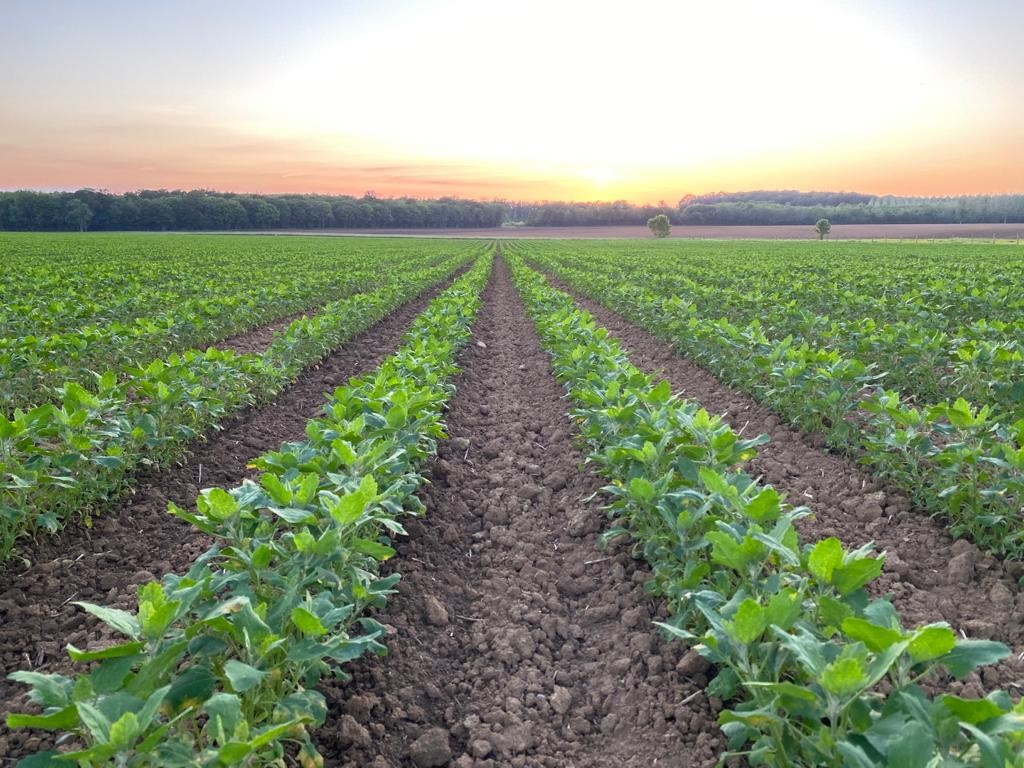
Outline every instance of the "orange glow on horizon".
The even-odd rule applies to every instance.
[[[405,0],[393,14],[367,6],[313,0],[299,9],[235,13],[227,0],[194,28],[168,9],[147,4],[98,11],[70,6],[59,22],[29,6],[16,10],[7,34],[21,25],[24,33],[0,47],[0,65],[25,75],[0,82],[0,189],[205,189],[265,193],[285,192],[523,200],[625,200],[645,204],[719,190],[792,189],[928,196],[1024,192],[1024,104],[1018,92],[1024,61],[1011,12],[998,0],[948,8],[913,0],[900,4],[807,0],[768,5],[758,0],[637,0],[630,13],[602,0],[524,0],[514,7],[468,0]],[[169,41],[191,40],[196,33],[223,44],[183,50]]]

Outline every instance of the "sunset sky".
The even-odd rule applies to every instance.
[[[687,192],[773,188],[926,195],[1024,191],[1024,5],[1020,0],[777,0],[633,0],[629,3],[562,0],[400,2],[181,0],[175,2],[47,0],[3,0],[0,20],[0,188],[207,188],[228,191],[453,195],[484,198],[676,200]]]

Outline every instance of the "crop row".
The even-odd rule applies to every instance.
[[[383,626],[365,615],[367,608],[381,605],[400,576],[381,576],[380,564],[394,553],[387,536],[403,532],[400,517],[424,512],[414,493],[423,480],[415,468],[435,450],[458,349],[466,343],[492,259],[484,256],[415,320],[398,351],[373,372],[334,391],[323,417],[308,422],[305,443],[287,443],[253,462],[262,472],[258,483],[248,480],[232,490],[204,489],[193,513],[172,507],[171,511],[214,538],[216,544],[184,575],[171,575],[141,587],[136,613],[80,603],[125,639],[95,652],[68,648],[73,661],[95,665],[74,677],[23,671],[11,676],[28,685],[43,714],[9,716],[8,726],[42,728],[59,732],[73,751],[49,752],[25,760],[24,765],[158,765],[163,766],[286,765],[286,745],[303,766],[323,765],[306,730],[324,722],[327,704],[314,687],[325,674],[344,675],[342,665],[368,652],[382,652]]]
[[[278,334],[263,354],[242,354],[210,348],[203,352],[188,350],[142,367],[96,377],[92,390],[72,381],[59,389],[60,399],[0,420],[0,559],[9,555],[19,537],[41,530],[56,531],[69,515],[85,514],[120,492],[138,465],[161,465],[180,455],[186,443],[243,407],[272,397],[309,365],[453,271],[467,256],[466,252],[429,267],[410,268],[393,275],[375,292],[356,294],[324,306],[315,316],[298,318]]]
[[[614,339],[515,255],[509,259],[515,281],[575,408],[572,415],[589,447],[588,463],[611,482],[602,490],[608,495],[613,523],[603,540],[629,533],[636,541],[635,552],[649,562],[654,572],[649,588],[666,599],[671,618],[660,626],[690,644],[719,669],[707,692],[731,702],[718,720],[728,738],[730,756],[743,755],[751,766],[1005,766],[1021,761],[1024,748],[1024,705],[1013,706],[1003,691],[973,701],[950,695],[930,696],[919,686],[950,674],[960,677],[1009,654],[999,642],[962,640],[944,623],[904,629],[893,606],[884,599],[870,600],[864,588],[880,573],[884,559],[868,546],[850,551],[834,538],[802,544],[793,524],[809,510],[787,505],[773,489],[736,470],[764,439],[741,440],[729,426],[691,402],[674,398],[667,381],[657,382],[634,367]]]
[[[1024,422],[988,405],[974,406],[962,398],[918,406],[902,392],[884,387],[875,368],[832,349],[769,336],[757,321],[738,326],[726,318],[710,320],[697,313],[685,297],[661,294],[643,285],[643,273],[604,273],[581,258],[571,259],[530,248],[529,256],[576,288],[665,340],[728,383],[748,391],[806,431],[823,434],[829,446],[852,455],[933,514],[947,515],[953,535],[968,535],[989,552],[1016,557],[1024,556]]]
[[[439,240],[427,245],[400,239],[273,237],[140,234],[99,234],[81,235],[1,233],[0,242],[10,272],[0,290],[0,334],[6,337],[67,332],[88,325],[100,325],[154,316],[180,307],[191,299],[236,296],[260,297],[265,291],[281,284],[314,297],[349,268],[362,269],[372,262],[398,266],[408,260],[468,247],[465,242]]]
[[[440,254],[470,251],[470,246],[433,247],[357,242],[296,258],[290,250],[282,251],[273,238],[247,253],[234,240],[234,261],[223,259],[222,242],[208,237],[202,244],[189,237],[103,238],[77,246],[56,238],[56,244],[70,249],[68,264],[46,253],[48,240],[33,240],[29,253],[13,261],[22,290],[5,285],[0,316],[0,403],[4,415],[54,399],[56,387],[69,381],[90,383],[94,371],[121,370],[182,350],[205,345],[272,320],[379,286],[389,271],[425,267],[437,262]],[[98,249],[106,258],[80,261],[81,249]],[[138,252],[125,255],[120,249],[132,243]]]
[[[1024,264],[1007,256],[1004,263],[992,264],[970,249],[961,256],[976,274],[951,279],[945,274],[950,262],[915,260],[906,255],[887,265],[874,264],[872,273],[865,275],[863,266],[844,265],[847,275],[837,275],[832,264],[808,265],[796,251],[774,260],[768,258],[757,278],[732,271],[738,266],[732,254],[722,254],[715,273],[676,254],[656,250],[631,255],[630,272],[644,274],[643,286],[662,296],[680,297],[691,313],[712,322],[724,318],[737,327],[755,326],[776,340],[792,337],[794,344],[826,349],[877,367],[887,384],[920,402],[959,397],[994,406],[1011,421],[1024,417],[1024,341],[1024,302],[1009,286],[1024,276]],[[615,280],[624,276],[620,261],[608,259],[601,253],[587,255],[587,268]],[[993,285],[994,274],[1003,279]]]

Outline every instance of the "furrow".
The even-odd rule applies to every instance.
[[[317,737],[330,765],[351,766],[455,765],[464,768],[503,766],[588,766],[713,765],[721,746],[713,706],[702,694],[707,664],[677,643],[664,643],[651,626],[659,605],[642,590],[648,575],[622,546],[600,551],[596,540],[605,520],[597,504],[580,502],[599,488],[600,480],[580,468],[583,457],[573,444],[567,404],[502,261],[498,260],[467,352],[447,418],[450,439],[441,446],[431,485],[422,492],[428,516],[407,526],[411,537],[400,545],[395,562],[403,574],[399,592],[378,618],[392,629],[388,658],[359,663],[352,682],[325,688],[333,711]]]

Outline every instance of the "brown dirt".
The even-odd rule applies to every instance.
[[[747,395],[732,390],[703,369],[683,357],[670,345],[593,301],[572,292],[578,303],[620,340],[635,365],[649,372],[658,372],[668,380],[677,394],[694,400],[711,413],[720,414],[745,436],[767,433],[772,441],[761,448],[748,470],[787,494],[790,503],[809,506],[815,516],[797,525],[808,542],[833,535],[849,546],[859,546],[870,540],[889,554],[876,592],[890,594],[907,627],[942,620],[973,638],[991,638],[1004,642],[1014,650],[1009,660],[984,672],[985,688],[1008,688],[1018,696],[1024,689],[1024,664],[1016,659],[1024,648],[1024,600],[1016,581],[1024,572],[1024,566],[984,555],[969,541],[952,539],[941,522],[914,508],[906,498],[865,473],[850,460],[824,451],[821,436],[803,434],[781,422],[779,416]],[[954,690],[966,689],[969,695],[982,695],[975,675],[962,684],[952,684]],[[555,279],[553,283],[567,291],[565,284]]]
[[[69,642],[81,647],[102,638],[107,630],[70,601],[81,600],[128,608],[135,606],[137,586],[170,571],[184,571],[209,545],[208,538],[166,512],[169,500],[183,507],[192,506],[199,489],[216,485],[230,488],[245,477],[247,461],[289,440],[303,439],[306,421],[319,415],[328,393],[358,374],[374,369],[395,348],[412,319],[450,282],[446,282],[408,303],[312,367],[268,405],[242,413],[213,434],[177,467],[139,474],[131,495],[94,521],[93,528],[73,523],[58,535],[27,544],[17,554],[33,564],[27,569],[12,557],[0,574],[0,713],[25,708],[25,686],[5,680],[9,672],[29,668],[51,673],[69,667],[63,648]],[[9,732],[0,724],[0,756],[22,755],[41,748],[40,736],[26,731]]]
[[[501,260],[489,284],[448,415],[450,439],[442,444],[432,470],[433,482],[421,492],[429,512],[424,520],[414,520],[394,562],[404,575],[398,592],[379,618],[393,629],[389,659],[367,659],[354,665],[354,681],[324,686],[332,709],[327,725],[316,734],[330,766],[457,766],[461,768],[508,766],[606,767],[714,765],[722,744],[711,702],[704,697],[706,665],[676,643],[664,643],[649,624],[659,609],[641,587],[648,574],[621,548],[600,552],[595,539],[605,520],[597,504],[581,504],[601,483],[580,469],[582,457],[573,445],[566,401]]]
[[[322,235],[421,236],[453,238],[516,239],[555,238],[652,239],[647,226],[605,226],[489,228],[469,229],[354,229],[286,230],[241,233],[236,231],[222,234]],[[829,239],[934,239],[965,238],[987,240],[994,238],[1019,240],[1024,233],[1024,224],[879,224],[849,225],[833,224]],[[812,225],[708,226],[687,226],[673,225],[671,238],[727,239],[818,239]]]

